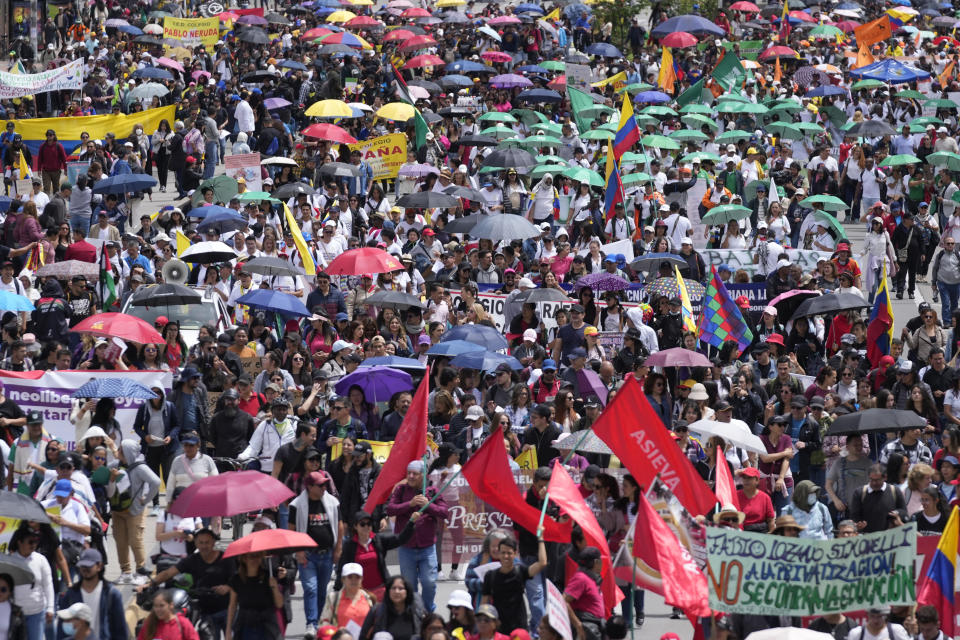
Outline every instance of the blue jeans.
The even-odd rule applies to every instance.
[[[330,580],[333,568],[332,551],[306,553],[306,564],[299,567],[301,583],[304,591],[304,609],[307,624],[316,626],[319,619],[320,610],[318,605],[325,602],[327,587]]]
[[[90,215],[82,214],[80,215],[71,215],[69,219],[69,223],[72,230],[82,230],[85,236],[88,232],[90,227],[91,218]]]
[[[415,590],[419,587],[423,603],[427,612],[433,612],[435,608],[435,602],[437,571],[437,558],[435,545],[421,548],[412,548],[403,546],[398,549],[398,557],[401,574],[411,583]]]
[[[45,612],[41,612],[39,613],[25,616],[25,623],[27,640],[44,640],[45,636],[45,629],[46,619]]]
[[[785,506],[791,503],[792,496],[794,488],[792,485],[787,488],[787,494],[785,497],[780,490],[774,490],[771,497],[774,509],[776,514],[779,515]]]
[[[278,507],[277,511],[278,513],[278,517],[277,528],[285,530],[288,528],[289,518],[289,503],[281,503]]]
[[[952,312],[958,308],[958,301],[960,301],[960,284],[947,284],[937,281],[936,285],[940,296],[941,306],[941,314],[940,318],[944,326],[949,326],[951,316]]]
[[[218,140],[214,140],[205,142],[204,159],[204,168],[203,177],[205,180],[213,177],[215,172],[216,167],[219,161],[219,154],[220,148]]]
[[[528,630],[536,631],[539,623],[544,614],[545,608],[545,590],[544,575],[542,572],[525,582],[525,590],[529,606],[529,611]],[[521,558],[525,565],[529,567],[537,561],[536,556],[526,556]]]

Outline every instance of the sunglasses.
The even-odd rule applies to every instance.
[[[94,456],[94,458],[92,459],[99,461],[106,461],[106,457],[104,456]]]
[[[370,527],[372,526],[371,521],[367,520],[365,520],[357,523],[358,528],[359,527]]]
[[[739,524],[739,518],[737,517],[724,517],[719,519],[721,523],[735,524]]]

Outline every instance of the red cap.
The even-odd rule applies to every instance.
[[[196,163],[196,159],[192,156],[187,156],[185,160],[188,163]]]
[[[318,470],[309,473],[304,480],[304,485],[307,487],[327,484],[331,482],[330,476],[325,471]]]
[[[740,476],[746,476],[750,477],[759,478],[760,474],[759,470],[755,467],[746,467],[741,469]]]
[[[317,629],[316,637],[320,640],[323,640],[331,637],[337,633],[338,629],[336,626],[330,625],[325,625]]]
[[[736,305],[742,309],[747,309],[751,306],[748,297],[743,294],[735,299]]]
[[[425,236],[435,236],[436,234],[434,230],[432,228],[426,227],[425,229],[424,227],[422,234]]]
[[[772,343],[784,346],[784,340],[782,335],[774,333],[769,336],[766,341],[768,343]]]
[[[836,252],[845,251],[849,252],[851,251],[850,246],[847,242],[842,242],[837,245],[835,250]]]
[[[167,317],[162,315],[156,318],[154,322],[154,325],[160,325],[164,326],[169,323],[169,321]]]
[[[529,633],[526,629],[518,628],[513,630],[510,634],[510,640],[531,640],[531,637]]]

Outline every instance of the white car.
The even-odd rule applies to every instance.
[[[180,333],[188,348],[197,343],[200,326],[209,325],[215,328],[214,336],[234,328],[229,312],[222,298],[213,291],[193,287],[201,296],[201,302],[192,304],[149,306],[133,306],[129,298],[125,304],[122,313],[129,314],[144,320],[153,325],[156,318],[164,315],[168,320],[180,322]]]

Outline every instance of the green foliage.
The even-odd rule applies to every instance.
[[[593,25],[596,31],[600,30],[605,23],[609,22],[612,26],[612,43],[623,51],[628,49],[627,35],[633,18],[649,7],[651,3],[647,0],[597,0],[592,6],[594,13]]]

